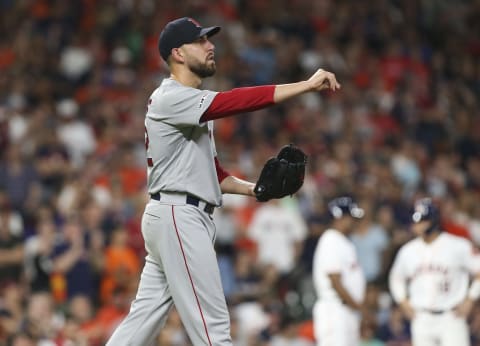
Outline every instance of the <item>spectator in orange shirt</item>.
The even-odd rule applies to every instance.
[[[101,286],[101,299],[104,303],[109,302],[115,290],[128,290],[132,281],[136,281],[136,277],[140,271],[140,263],[133,249],[127,245],[128,238],[127,231],[123,228],[117,228],[112,232],[110,245],[105,249],[105,261],[104,274]]]

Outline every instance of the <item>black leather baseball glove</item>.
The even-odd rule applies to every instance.
[[[262,202],[277,198],[282,198],[288,195],[291,195],[298,191],[304,182],[305,168],[307,161],[307,155],[300,149],[291,144],[282,148],[277,156],[269,159],[265,164],[262,170],[259,178],[254,189],[257,201]]]

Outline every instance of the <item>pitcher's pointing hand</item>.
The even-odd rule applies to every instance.
[[[334,91],[341,88],[340,84],[338,83],[334,74],[330,72],[326,71],[322,69],[318,69],[308,80],[309,83],[311,83],[311,89],[318,91],[329,89]]]

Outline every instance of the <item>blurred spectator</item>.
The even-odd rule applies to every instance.
[[[20,325],[24,318],[25,313],[24,308],[25,303],[24,298],[26,293],[23,287],[20,284],[12,283],[2,289],[2,299],[0,305],[0,340],[4,341],[11,335],[17,332]]]
[[[389,346],[406,346],[410,345],[410,337],[409,326],[403,318],[403,315],[399,307],[395,307],[390,311],[390,315],[387,323],[380,326],[377,332],[378,338],[383,341]]]
[[[377,328],[375,319],[371,314],[367,314],[362,316],[362,320],[360,328],[360,337],[361,339],[360,346],[384,346],[385,343],[376,338],[375,334]]]
[[[16,333],[12,338],[11,345],[14,346],[33,346],[38,345],[34,338],[25,333]]]
[[[67,343],[72,343],[80,345],[94,345],[99,344],[100,340],[99,339],[102,333],[101,329],[95,325],[93,318],[94,316],[94,310],[90,298],[86,296],[78,295],[70,299],[67,307],[65,324],[61,334],[62,342]]]
[[[56,109],[57,113],[61,119],[61,123],[57,127],[57,136],[66,148],[68,150],[72,165],[76,168],[82,166],[87,155],[91,154],[94,150],[96,145],[94,134],[91,125],[79,119],[77,114],[78,112],[78,106],[74,100],[69,99],[65,99],[58,102]]]
[[[381,225],[374,222],[374,214],[372,207],[365,203],[361,205],[365,207],[365,215],[356,225],[353,233],[350,237],[356,249],[359,263],[364,273],[367,282],[372,282],[378,279],[382,271],[382,264],[384,261],[384,253],[389,243],[389,240],[385,230]]]
[[[458,209],[457,208],[457,202],[451,197],[447,197],[442,200],[441,208],[442,216],[442,228],[449,233],[465,238],[470,239],[470,234],[468,229],[462,223],[459,219],[461,217]]]
[[[127,233],[125,229],[121,228],[117,228],[112,232],[109,246],[104,249],[104,273],[101,285],[101,300],[106,303],[111,298],[114,291],[118,291],[127,290],[131,283],[138,280],[138,277],[140,273],[140,263],[133,250],[127,245]]]
[[[306,227],[305,223],[299,214],[295,211],[282,206],[280,201],[271,201],[257,209],[249,226],[248,235],[258,244],[258,261],[264,265],[271,265],[282,274],[288,274],[294,267],[301,252],[301,244],[306,235]],[[282,256],[277,255],[282,252]]]
[[[227,298],[233,302],[239,302],[252,300],[256,300],[262,292],[260,270],[256,264],[256,258],[255,251],[256,247],[252,244],[250,244],[251,248],[238,246],[235,252],[233,267],[232,287],[229,292],[227,290]]]
[[[35,167],[38,173],[39,182],[41,185],[41,201],[51,201],[59,193],[71,171],[71,168],[67,151],[63,145],[59,141],[51,131],[46,131],[44,141],[41,142],[36,149],[35,156]]]
[[[480,305],[476,304],[473,308],[471,313],[471,317],[472,319],[470,323],[471,336],[472,344],[476,346],[480,344]]]
[[[235,306],[232,312],[233,315],[238,324],[238,343],[241,345],[248,345],[254,342],[257,338],[261,331],[268,327],[270,321],[268,315],[259,301],[253,301],[241,303]]]
[[[299,336],[298,329],[299,331],[299,324],[292,319],[289,319],[286,315],[281,320],[279,328],[279,332],[271,338],[269,345],[274,346],[313,346],[314,343],[303,338]]]
[[[137,289],[137,281],[131,281],[128,289],[116,290],[112,293],[112,296],[108,303],[102,305],[98,308],[94,319],[93,324],[98,330],[100,334],[99,338],[100,342],[99,345],[104,345],[115,329],[125,317],[130,309],[130,305],[133,299]]]
[[[166,322],[166,325],[161,331],[158,338],[158,345],[162,345],[183,346],[189,345],[189,341],[188,337],[185,332],[179,315],[176,309],[172,309],[170,313]]]
[[[26,201],[32,192],[32,190],[37,183],[37,178],[35,170],[32,164],[28,162],[24,154],[21,153],[19,146],[11,145],[6,152],[5,159],[2,163],[0,160],[0,190],[5,191],[13,209],[18,210],[22,210],[25,206]]]
[[[49,291],[51,287],[50,284],[51,275],[56,269],[52,256],[54,248],[59,240],[60,234],[58,234],[56,226],[52,219],[42,219],[44,220],[39,220],[36,226],[37,231],[36,234],[28,239],[25,244],[25,268],[26,278],[30,286],[30,290],[33,292]]]
[[[471,217],[467,216],[466,223],[467,223],[467,227],[469,230],[471,238],[477,246],[480,246],[480,206],[476,203],[474,203],[471,207]]]
[[[9,207],[9,202],[5,194],[0,191],[0,287],[11,282],[19,282],[23,275],[22,268],[24,252],[24,246],[22,241],[23,231],[23,222],[21,216]]]
[[[390,162],[393,173],[401,185],[402,183],[404,196],[409,198],[418,187],[421,181],[421,172],[415,156],[415,143],[407,139],[400,144],[400,150],[393,154]]]
[[[28,300],[26,314],[25,318],[21,326],[21,330],[31,336],[42,345],[54,345],[54,341],[59,331],[63,326],[64,322],[63,316],[55,312],[54,302],[52,296],[48,293],[35,293],[30,296]]]
[[[132,215],[125,221],[125,225],[127,230],[128,245],[135,253],[141,264],[142,264],[146,256],[146,249],[145,251],[143,236],[141,232],[141,223],[146,196],[140,195],[132,202]]]
[[[312,206],[313,210],[309,213],[311,214],[306,219],[308,233],[306,237],[303,242],[302,251],[300,258],[300,264],[307,273],[311,273],[312,271],[314,254],[317,244],[322,232],[323,232],[328,221],[328,217],[326,213],[324,204],[321,198],[317,196],[312,203],[314,205]]]
[[[94,269],[92,265],[92,257],[96,255],[95,252],[91,252],[91,241],[83,231],[82,225],[74,219],[69,219],[62,227],[62,232],[63,238],[55,246],[53,250],[52,257],[54,264],[52,288],[56,295],[56,299],[61,302],[67,298],[73,297],[78,294],[83,294],[88,296],[94,300],[96,291]]]

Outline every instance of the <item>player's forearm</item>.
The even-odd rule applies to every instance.
[[[340,85],[337,81],[334,74],[330,72],[320,69],[319,69],[307,80],[289,84],[277,85],[275,89],[274,98],[274,102],[277,103],[282,102],[288,99],[302,94],[307,92],[314,91],[320,91],[329,89],[333,91],[340,89]]]
[[[351,308],[355,310],[360,310],[362,305],[355,301],[342,285],[341,284],[338,286],[334,286],[335,289],[340,298],[341,298],[342,302]]]
[[[306,81],[299,82],[286,84],[277,85],[275,88],[274,97],[274,103],[279,103],[312,90],[311,82]]]
[[[82,253],[77,249],[73,248],[67,252],[56,259],[53,264],[53,271],[56,272],[64,273],[70,270],[76,262]]]
[[[331,281],[332,287],[336,292],[343,303],[355,310],[360,310],[361,308],[361,304],[353,299],[351,295],[349,293],[345,288],[341,282],[341,279],[339,274],[332,274],[330,275],[329,276]]]
[[[392,296],[395,302],[399,304],[407,299],[407,292],[406,283],[404,279],[394,273],[393,272],[390,276],[389,281],[389,288]]]
[[[238,178],[230,175],[223,180],[220,185],[222,193],[238,194],[243,195],[251,196],[255,196],[253,191],[255,184]]]
[[[480,275],[477,275],[472,282],[468,291],[468,298],[472,300],[473,301],[477,301],[480,297]]]
[[[410,320],[413,320],[416,314],[415,310],[411,305],[409,300],[407,299],[402,300],[404,301],[399,302],[399,304],[398,304],[405,317]]]

